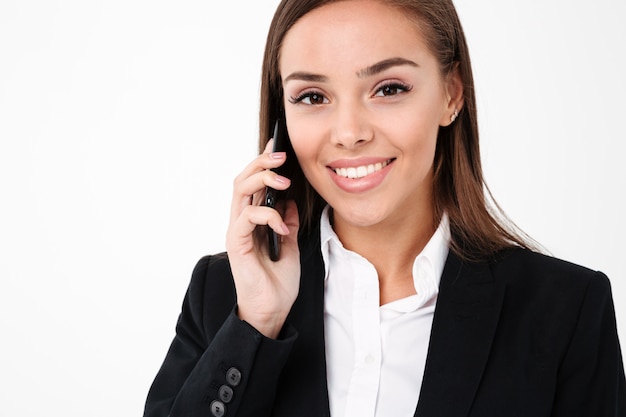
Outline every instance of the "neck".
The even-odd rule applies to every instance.
[[[352,225],[347,222],[335,217],[333,227],[345,248],[361,255],[374,265],[378,274],[380,286],[381,305],[391,301],[415,294],[412,273],[413,262],[426,245],[434,233],[437,226],[432,209],[407,214],[397,219],[389,219],[382,223],[365,227]]]

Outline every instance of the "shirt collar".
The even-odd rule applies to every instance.
[[[330,244],[331,240],[334,244],[344,247],[343,246],[338,237],[334,231],[330,223],[330,206],[327,205],[322,212],[320,223],[320,234],[321,250],[324,263],[325,273],[325,279],[329,278],[328,277],[328,269],[330,262]]]
[[[428,264],[431,269],[432,275],[436,280],[435,284],[438,289],[440,280],[449,251],[450,234],[449,221],[447,214],[444,213],[438,227],[435,232],[421,252],[416,258],[413,269],[415,278],[415,271],[419,262],[424,262]]]

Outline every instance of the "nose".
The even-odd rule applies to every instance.
[[[345,103],[337,106],[334,113],[331,140],[334,145],[342,148],[351,149],[365,144],[373,139],[373,131],[369,115],[366,109],[358,103]]]

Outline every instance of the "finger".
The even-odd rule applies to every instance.
[[[289,179],[269,170],[265,170],[254,174],[247,178],[237,183],[233,192],[233,198],[231,216],[237,217],[245,207],[253,204],[257,204],[264,198],[265,188],[270,187],[281,191],[286,189],[292,184]]]
[[[290,234],[290,229],[284,221],[279,212],[275,209],[264,206],[247,206],[242,212],[240,216],[233,222],[233,230],[235,235],[244,238],[249,238],[249,237],[256,227],[267,225],[281,235],[286,235]]]
[[[291,200],[282,202],[284,206],[282,210],[282,218],[284,223],[287,227],[291,236],[297,236],[299,228],[299,215],[297,207],[295,201]]]
[[[277,210],[263,206],[247,206],[242,212],[240,216],[233,221],[230,226],[227,235],[227,245],[230,250],[236,250],[241,253],[249,252],[253,247],[255,239],[253,235],[258,226],[268,225],[280,235],[290,235],[290,229],[284,222]]]
[[[267,170],[268,171],[263,171],[253,175],[241,182],[238,186],[237,192],[246,196],[253,195],[261,191],[264,192],[266,187],[270,187],[276,190],[286,190],[291,184],[290,179],[271,171]]]
[[[258,156],[249,164],[243,170],[235,179],[233,183],[233,188],[236,193],[239,189],[238,185],[255,174],[281,166],[286,160],[286,152],[277,152],[275,153],[264,153]]]
[[[271,144],[272,140],[271,139],[263,153],[259,155],[248,164],[237,177],[236,180],[245,178],[257,172],[268,169],[276,168],[282,165],[286,158],[286,152],[271,152]]]
[[[281,235],[282,246],[287,258],[289,257],[289,253],[299,251],[298,244],[299,216],[296,204],[293,200],[284,202],[283,220],[289,230],[289,235]]]

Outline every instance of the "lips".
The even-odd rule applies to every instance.
[[[368,192],[377,188],[384,180],[393,168],[396,158],[372,157],[362,157],[358,158],[349,158],[336,160],[326,166],[330,174],[330,178],[338,188],[345,192],[353,194],[358,194]]]
[[[353,179],[359,179],[380,171],[388,165],[394,160],[390,159],[385,161],[361,165],[356,166],[342,167],[330,167],[337,175],[344,178]]]
[[[333,168],[331,169],[336,172],[334,173],[340,176],[346,178],[356,179],[361,178],[379,171],[391,163],[391,159],[382,162],[378,162],[374,164],[361,165],[352,167],[340,168]]]

